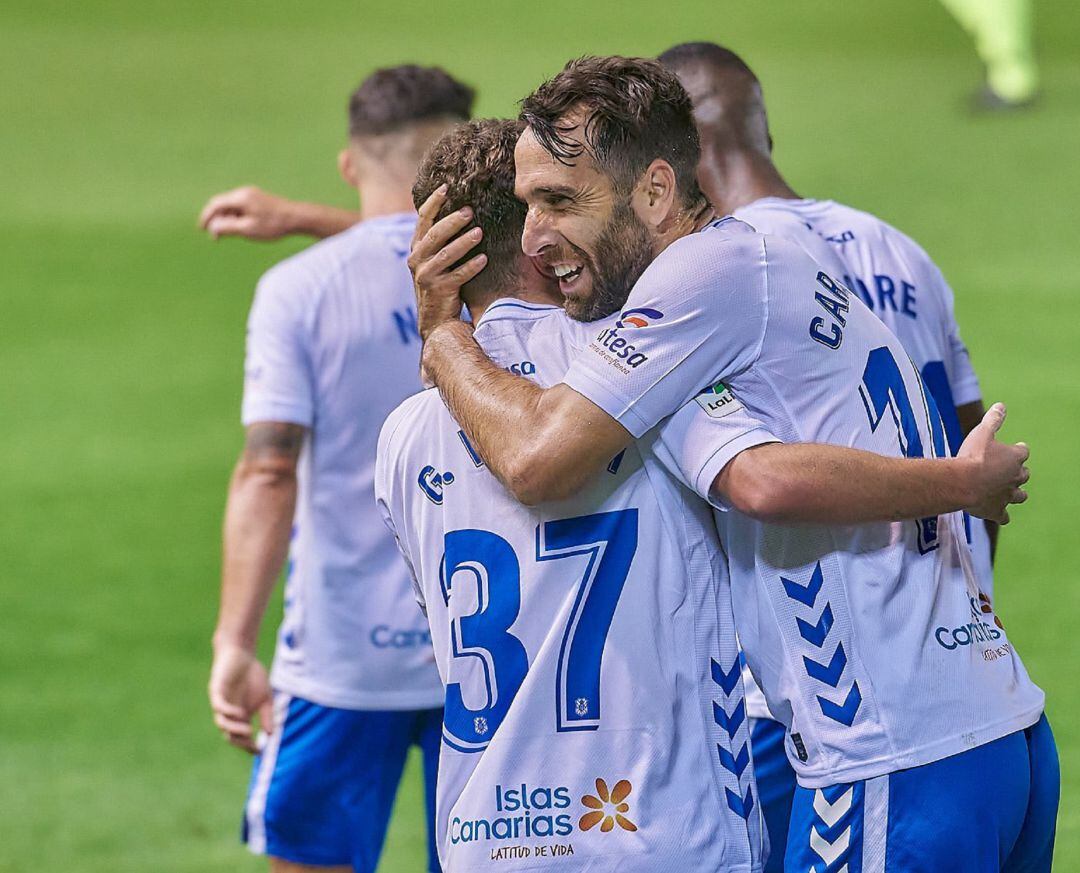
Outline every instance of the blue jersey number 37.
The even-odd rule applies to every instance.
[[[447,684],[443,739],[459,751],[482,751],[501,724],[528,671],[528,657],[522,642],[509,631],[519,614],[521,602],[520,561],[508,541],[490,531],[467,529],[446,533],[442,581],[444,600],[466,585],[475,588],[476,611],[451,620],[451,641],[454,658],[474,658],[483,678],[483,699],[466,704],[459,682]],[[611,622],[637,547],[638,514],[636,508],[546,522],[537,526],[536,561],[555,561],[575,555],[587,559],[562,636],[556,675],[556,724],[559,731],[597,729],[601,713],[600,677],[603,652]]]

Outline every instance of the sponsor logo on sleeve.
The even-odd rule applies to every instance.
[[[636,345],[619,332],[627,333],[632,336],[634,331],[649,326],[664,318],[663,313],[658,310],[649,308],[634,308],[623,311],[618,320],[609,328],[605,328],[589,346],[620,372],[629,373],[648,360],[648,356],[640,350],[640,342]]]

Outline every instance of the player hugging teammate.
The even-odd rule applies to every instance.
[[[424,117],[434,140],[410,183],[418,215],[366,220],[267,276],[253,309],[244,420],[285,422],[301,429],[277,454],[333,452],[328,481],[363,470],[401,554],[350,576],[333,560],[320,570],[326,600],[290,581],[278,663],[317,664],[307,652],[327,651],[310,688],[338,669],[386,669],[384,693],[423,708],[405,681],[411,648],[367,649],[378,627],[400,628],[409,610],[396,600],[384,619],[377,605],[405,571],[426,614],[441,686],[435,836],[444,870],[560,868],[595,871],[1049,871],[1060,776],[1042,698],[993,613],[988,534],[976,518],[1007,522],[1007,505],[1025,500],[1027,447],[996,441],[1005,408],[986,411],[953,318],[950,289],[917,244],[875,218],[832,202],[799,199],[775,168],[759,84],[742,60],[717,46],[697,42],[649,59],[579,58],[523,101],[521,119],[459,123],[445,107]],[[369,717],[348,736],[364,752],[358,765],[344,763],[334,700],[315,702],[284,686],[247,807],[274,863],[373,870],[404,746],[434,735],[426,712]],[[251,192],[212,203],[206,219],[229,218],[294,230],[347,224],[356,218]],[[335,783],[314,788],[299,812],[268,816],[281,759],[302,748]],[[220,726],[242,744],[259,702],[248,656],[217,712]],[[295,496],[242,554],[262,556],[260,614],[282,556]],[[392,401],[392,383],[416,363],[387,357],[396,328],[413,339],[435,388]],[[299,518],[299,530],[376,532],[332,493]],[[319,429],[338,420],[380,434],[376,459],[368,443],[322,442]],[[969,623],[993,622],[999,640],[942,646],[937,631]],[[335,791],[371,799],[362,816],[329,801]],[[403,236],[410,236],[417,309],[411,303]],[[743,663],[760,696],[744,696]],[[373,382],[386,390],[386,406],[372,404]],[[401,133],[380,120],[373,136]],[[354,372],[369,388],[349,393]]]

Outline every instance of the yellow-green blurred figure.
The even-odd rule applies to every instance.
[[[985,108],[1004,108],[1021,106],[1030,103],[1036,95],[1038,86],[1038,72],[1033,50],[1032,0],[942,0],[943,4],[974,39],[976,50],[986,69],[986,90],[980,98]]]

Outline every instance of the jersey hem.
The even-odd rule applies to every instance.
[[[331,708],[371,711],[415,711],[442,708],[444,701],[444,694],[441,686],[436,695],[431,692],[343,692],[313,683],[282,676],[275,671],[271,672],[271,685],[274,690],[307,700],[318,705]]]
[[[798,784],[805,788],[814,789],[866,780],[934,763],[938,761],[987,744],[1029,727],[1038,722],[1045,709],[1045,697],[1037,707],[1001,722],[927,745],[923,745],[899,754],[889,754],[887,758],[881,757],[851,765],[828,769],[828,773],[806,774],[795,767]]]
[[[711,484],[727,465],[738,455],[748,449],[767,444],[782,442],[764,428],[759,427],[733,438],[716,449],[712,456],[704,463],[694,479],[696,493],[712,506],[725,512],[732,508],[728,500],[714,500],[711,496]]]
[[[241,424],[246,427],[257,422],[278,422],[294,424],[309,428],[313,425],[313,413],[310,408],[283,404],[267,403],[265,404],[244,404],[241,415]]]

